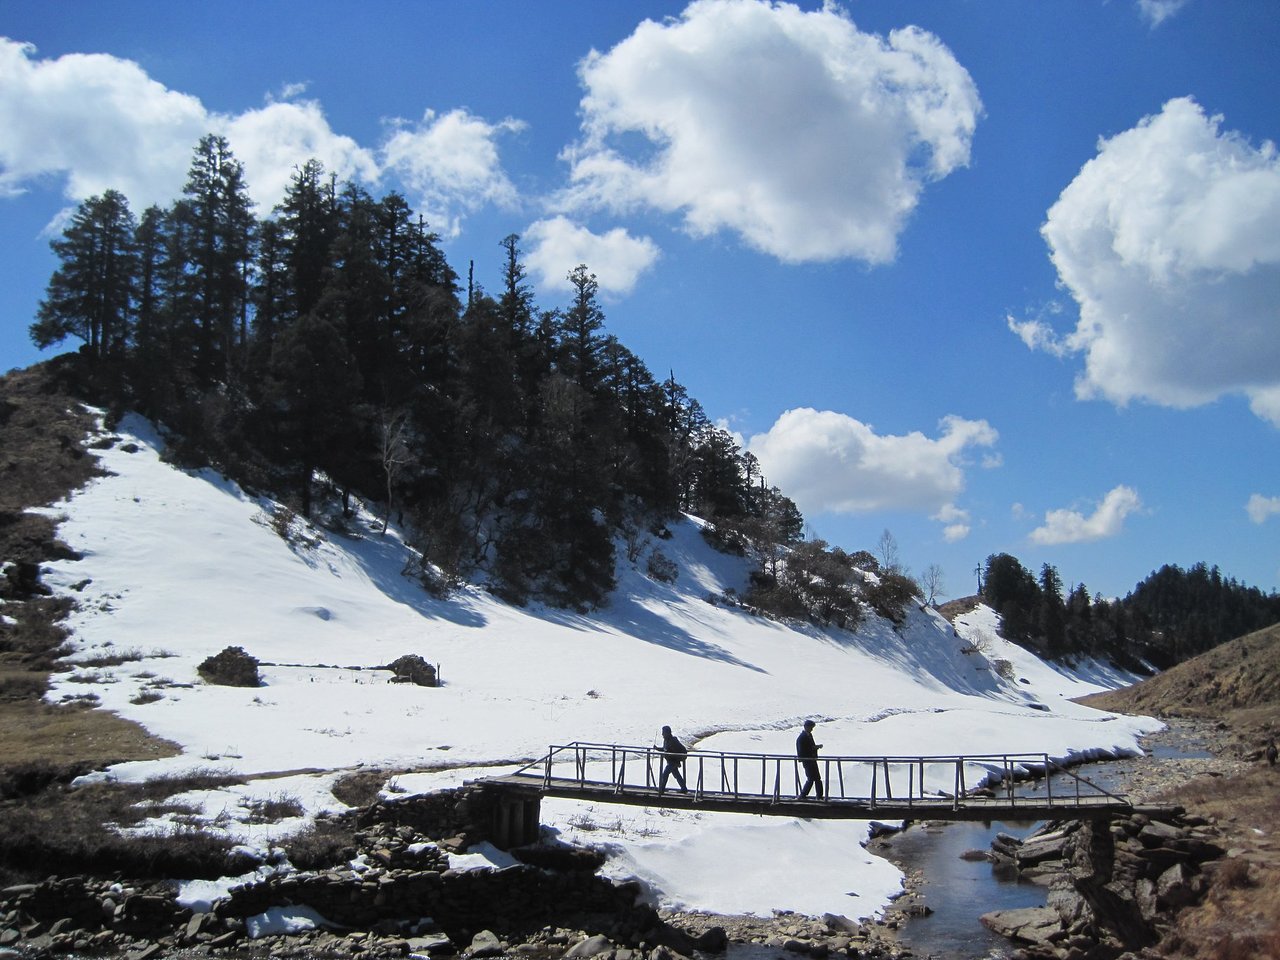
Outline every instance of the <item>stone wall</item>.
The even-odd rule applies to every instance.
[[[1208,888],[1208,865],[1224,856],[1212,830],[1204,819],[1173,814],[1160,820],[1141,813],[1109,821],[1052,823],[1023,841],[1002,833],[992,842],[993,859],[1016,867],[1022,877],[1048,887],[1046,907],[990,913],[981,918],[986,925],[1021,945],[1025,956],[1058,960],[1110,960],[1156,943],[1178,910],[1201,899]]]

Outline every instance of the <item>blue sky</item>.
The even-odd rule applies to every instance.
[[[210,130],[228,136],[264,214],[279,197],[292,167],[314,155],[339,176],[403,194],[430,219],[455,270],[497,290],[502,237],[517,232],[543,308],[567,303],[566,272],[584,261],[601,281],[608,327],[662,378],[669,371],[762,462],[767,476],[798,502],[814,535],[850,550],[873,549],[887,529],[913,573],[938,564],[946,596],[973,592],[975,568],[992,552],[1011,552],[1033,571],[1052,562],[1066,584],[1121,596],[1161,564],[1207,562],[1264,591],[1280,587],[1280,170],[1273,143],[1280,134],[1280,21],[1270,0],[1085,0],[1070,3],[850,0],[846,4],[518,2],[328,3],[8,2],[0,10],[0,369],[38,361],[26,333],[54,263],[47,244],[69,206],[111,187],[127,193],[136,212],[179,193],[196,139]]]

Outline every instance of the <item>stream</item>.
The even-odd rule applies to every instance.
[[[1013,944],[983,926],[978,917],[987,912],[1045,905],[1047,889],[999,871],[990,861],[962,859],[966,851],[990,851],[991,841],[999,831],[1022,839],[1034,830],[1040,822],[1002,823],[956,823],[922,822],[886,838],[879,852],[909,874],[919,874],[919,900],[933,911],[929,915],[909,918],[898,932],[897,940],[919,957],[940,960],[994,960],[1013,956]],[[1200,742],[1178,731],[1165,730],[1144,742],[1148,756],[1167,759],[1206,757],[1211,755]],[[1084,764],[1074,771],[1107,791],[1126,793],[1126,773],[1143,757]]]

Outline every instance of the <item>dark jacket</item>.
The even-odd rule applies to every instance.
[[[663,750],[666,756],[667,761],[681,763],[685,760],[687,749],[673,734],[664,735],[663,742]]]
[[[810,731],[805,730],[797,737],[796,744],[796,752],[798,757],[803,758],[817,758],[818,754],[818,748]]]

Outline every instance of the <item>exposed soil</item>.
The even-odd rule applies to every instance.
[[[51,782],[63,782],[83,772],[126,760],[149,759],[174,754],[174,746],[151,736],[140,727],[100,710],[86,709],[93,701],[57,707],[43,702],[49,670],[59,657],[66,634],[60,623],[71,607],[68,601],[52,597],[39,579],[41,563],[74,555],[56,536],[56,518],[29,509],[53,506],[102,472],[84,444],[96,418],[77,397],[84,388],[76,380],[73,358],[65,357],[0,377],[0,799]]]

